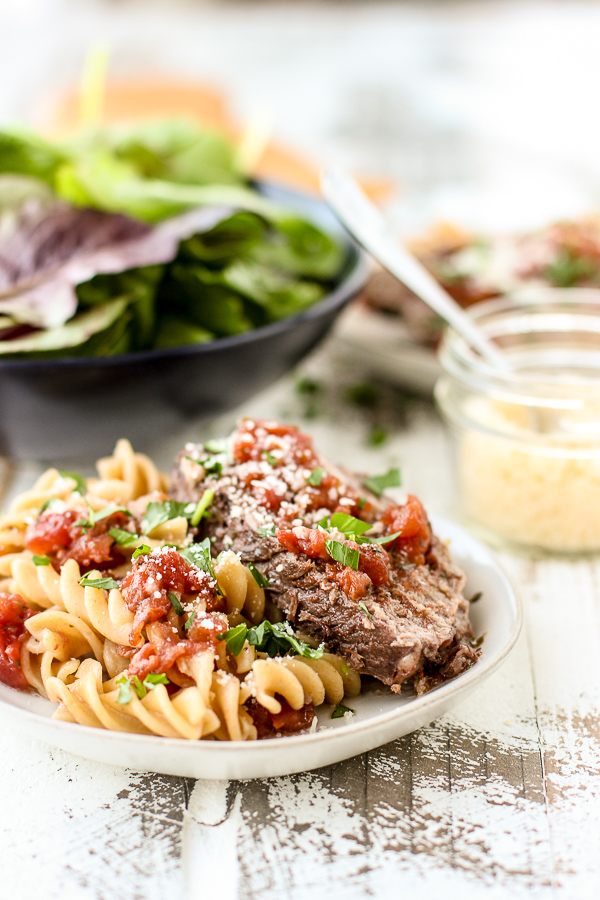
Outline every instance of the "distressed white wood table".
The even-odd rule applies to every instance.
[[[573,562],[502,555],[501,560],[521,591],[525,612],[525,631],[508,663],[465,703],[431,726],[364,756],[315,772],[256,783],[193,782],[180,778],[139,774],[74,758],[5,728],[0,733],[0,899],[161,900],[165,897],[276,900],[441,897],[498,900],[521,898],[596,899],[600,894],[600,561]],[[149,69],[211,80],[228,88],[242,117],[263,101],[273,104],[277,134],[310,154],[401,180],[405,190],[395,209],[398,223],[410,226],[441,216],[500,227],[578,211],[600,201],[595,87],[600,76],[597,48],[600,6],[595,0],[490,0],[486,2],[274,2],[82,3],[75,0],[8,0],[0,5],[0,120],[25,117],[44,89],[73,83],[91,39],[110,46],[112,73],[123,77]],[[352,360],[337,364],[332,346],[308,366],[326,387],[314,397],[298,395],[290,378],[245,409],[254,414],[285,415],[312,430],[322,452],[350,466],[380,471],[396,460],[402,465],[405,483],[434,511],[453,517],[448,461],[441,425],[429,403],[386,395],[379,414],[391,435],[379,449],[365,446],[374,416],[343,401],[344,389],[365,377]],[[24,488],[36,474],[36,466],[11,466],[2,471],[8,492]],[[156,446],[163,465],[175,451],[174,440]],[[303,406],[316,406],[317,418],[303,420]]]
[[[46,898],[110,898],[160,900],[164,897],[281,900],[307,898],[396,898],[412,891],[420,897],[524,898],[597,898],[600,890],[600,731],[598,659],[600,640],[600,562],[524,558],[504,554],[500,559],[520,590],[525,608],[525,630],[509,661],[465,702],[432,725],[370,753],[318,771],[258,782],[230,783],[141,774],[76,758],[4,727],[0,735],[0,859],[4,860],[0,897],[36,897],[42,887]],[[341,357],[334,340],[305,366],[314,393],[299,393],[293,376],[245,407],[251,415],[286,416],[314,433],[318,448],[333,458],[359,469],[381,471],[390,463],[400,463],[406,487],[420,495],[429,509],[451,517],[453,511],[447,453],[441,424],[430,403],[377,388],[368,410],[347,402],[348,391],[367,376]],[[11,490],[19,489],[34,475],[33,466],[12,467]],[[366,444],[374,423],[388,429],[388,440],[377,448]]]

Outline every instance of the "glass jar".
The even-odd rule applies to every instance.
[[[439,352],[443,372],[435,387],[435,399],[451,431],[458,504],[466,521],[493,542],[560,553],[598,552],[600,548],[600,291],[593,289],[540,289],[477,304],[469,310],[477,324],[502,349],[510,366],[506,371],[495,369],[474,352],[456,332],[447,329]]]

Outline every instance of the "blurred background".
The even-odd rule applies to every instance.
[[[213,93],[212,113],[242,127],[252,116],[303,163],[341,162],[384,188],[391,186],[388,206],[399,228],[412,232],[441,217],[471,227],[499,229],[536,226],[562,215],[573,216],[600,206],[598,95],[600,88],[600,2],[589,0],[326,0],[319,2],[192,0],[2,0],[0,7],[0,121],[4,124],[26,122],[54,130],[70,118],[63,94],[77,88],[91,46],[106,52],[109,82],[197,82]]]

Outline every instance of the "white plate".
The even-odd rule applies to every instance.
[[[327,727],[316,733],[278,739],[240,743],[204,741],[197,742],[108,731],[57,721],[50,718],[55,705],[34,695],[17,691],[0,684],[0,712],[5,722],[57,747],[91,759],[140,770],[197,778],[222,779],[246,779],[284,775],[328,765],[375,748],[427,724],[461,701],[503,662],[517,640],[521,626],[521,608],[513,587],[489,551],[459,527],[443,519],[433,518],[434,529],[441,538],[450,539],[452,556],[467,573],[466,596],[482,591],[482,598],[470,608],[475,635],[485,634],[481,657],[473,667],[455,679],[419,698],[409,695],[394,696],[388,689],[370,690],[349,702],[356,712],[354,718],[331,720],[331,707],[326,707],[320,715],[320,725]]]

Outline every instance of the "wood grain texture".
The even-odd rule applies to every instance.
[[[163,900],[172,897],[188,900],[354,900],[457,897],[479,900],[595,900],[600,894],[600,563],[502,555],[501,561],[521,591],[525,612],[524,634],[504,667],[453,712],[413,735],[341,764],[287,778],[232,784],[139,774],[82,760],[27,738],[2,723],[0,734],[0,900],[43,896],[47,900]],[[596,124],[583,83],[598,84],[598,3],[489,2],[485,3],[317,3],[306,13],[302,3],[170,4],[167,11],[138,4],[47,4],[37,23],[25,14],[0,33],[0,46],[11,89],[0,96],[2,120],[21,118],[51,72],[60,83],[76,82],[91,33],[111,41],[114,73],[124,75],[146,65],[184,76],[207,72],[232,92],[243,116],[266,96],[277,109],[277,132],[312,155],[396,178],[405,186],[394,214],[404,228],[450,214],[504,226],[552,215],[561,197],[587,205],[594,194],[580,173],[597,168]],[[319,450],[348,467],[375,472],[400,463],[405,483],[433,511],[452,517],[455,510],[444,430],[430,405],[389,387],[377,388],[376,401],[362,407],[347,402],[348,389],[370,375],[332,344],[302,370],[318,384],[314,395],[297,394],[291,377],[248,405],[243,412],[298,421],[314,434]],[[550,145],[556,158],[573,150],[578,178],[517,164],[507,179],[506,160],[536,159]],[[544,70],[544,94],[554,106],[561,97],[578,129],[556,128],[556,115],[531,114]],[[28,488],[40,467],[0,463],[0,482],[13,493]],[[374,426],[387,428],[390,440],[376,448],[367,441]],[[162,463],[175,451],[176,436],[164,435],[159,445]],[[230,415],[210,428],[222,434],[234,420]],[[576,65],[566,65],[569,42],[577,53]],[[203,428],[192,422],[188,439],[200,437]],[[92,460],[74,460],[66,468],[90,467]]]

